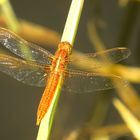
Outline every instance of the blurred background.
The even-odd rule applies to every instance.
[[[139,47],[140,43],[140,0],[85,0],[85,2],[79,25],[77,34],[74,45],[74,49],[80,52],[85,53],[95,52],[96,50],[90,39],[90,32],[94,26],[106,49],[122,46],[131,49],[131,56],[121,63],[130,66],[138,67],[140,64],[140,51]],[[90,94],[68,94],[63,91],[60,98],[53,125],[51,136],[50,140],[67,140],[70,134],[78,131],[78,140],[91,140],[92,131],[97,130],[105,126],[111,126],[119,124],[124,124],[124,122],[115,108],[112,103],[112,98],[117,96],[115,89],[98,92],[94,92]],[[0,139],[5,140],[32,140],[36,139],[38,128],[36,125],[36,111],[43,92],[44,88],[32,87],[19,82],[8,76],[0,72],[0,111],[1,109],[0,118]],[[18,19],[22,19],[35,24],[46,27],[56,32],[61,35],[65,24],[71,0],[42,0],[38,1],[30,0],[9,0]],[[113,140],[128,139],[135,139],[130,131],[125,129],[123,134],[116,133],[115,129],[113,134],[108,137]],[[55,43],[42,44],[34,40],[35,43],[54,53],[57,46]],[[135,88],[139,93],[139,85],[134,83]],[[33,42],[32,40],[28,40],[25,36],[26,40]],[[74,138],[69,138],[69,140],[74,140]],[[98,107],[100,108],[98,112]]]

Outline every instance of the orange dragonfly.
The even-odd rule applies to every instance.
[[[110,78],[115,78],[119,79],[119,77],[114,75],[107,76],[103,76],[103,74],[90,72],[86,72],[82,71],[69,69],[67,67],[71,64],[72,60],[70,56],[71,52],[71,45],[67,42],[62,42],[58,45],[58,49],[54,55],[42,48],[34,44],[28,42],[24,40],[15,34],[11,32],[6,29],[0,28],[0,42],[1,46],[8,49],[14,54],[18,56],[18,58],[4,54],[0,54],[0,71],[5,73],[22,82],[29,85],[41,87],[46,86],[38,108],[37,115],[37,124],[38,126],[48,109],[52,101],[60,76],[64,76],[66,86],[69,86],[71,91],[78,92],[91,92],[95,90],[102,90],[109,89],[113,87],[113,85]],[[119,61],[128,57],[129,53],[128,49],[124,48],[114,48],[101,52],[103,53],[90,53],[89,58],[100,58],[101,55],[107,55],[115,62],[119,62]],[[80,88],[76,88],[78,84]],[[102,68],[102,64],[101,66],[98,68]],[[80,60],[83,61],[85,60]]]

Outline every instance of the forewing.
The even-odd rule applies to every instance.
[[[70,57],[70,62],[75,66],[76,66],[75,63],[77,62],[82,65],[88,66],[89,65],[91,66],[92,64],[93,69],[96,68],[101,68],[105,65],[102,64],[105,64],[106,66],[106,62],[110,62],[110,64],[118,63],[119,62],[127,58],[130,54],[130,50],[126,48],[120,47],[121,48],[117,48],[109,49],[104,51],[93,53],[84,54],[76,53],[73,58],[73,56]]]
[[[66,90],[73,93],[73,92],[78,93],[87,93],[95,91],[99,91],[104,90],[111,89],[115,87],[112,81],[113,80],[118,80],[122,85],[126,86],[127,82],[120,77],[119,76],[107,74],[107,75],[99,73],[91,73],[73,70],[69,70],[65,77],[64,84],[65,84]]]
[[[0,28],[0,44],[4,47],[8,49],[13,53],[27,60],[34,61],[36,61],[36,63],[45,64],[50,64],[53,57],[53,55],[51,53],[44,49],[39,46],[36,45],[32,43],[26,41],[15,34],[11,32],[6,29],[2,28]]]
[[[9,75],[15,79],[29,85],[34,86],[39,86],[37,87],[45,86],[46,81],[49,73],[49,66],[48,69],[47,71],[47,67],[46,65],[46,70],[44,70],[44,66],[41,66],[34,63],[30,63],[26,61],[9,56],[0,54],[0,71],[8,75]]]
[[[127,58],[128,58],[128,57],[130,54],[130,50],[127,48],[121,47],[117,47],[119,48],[114,48],[103,51],[101,51],[99,52],[86,54],[87,57],[94,58],[101,61],[104,61],[104,59],[107,59],[113,63],[117,63]]]

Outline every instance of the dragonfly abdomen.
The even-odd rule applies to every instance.
[[[40,121],[42,120],[49,108],[55,93],[57,86],[59,81],[60,75],[59,73],[55,74],[56,73],[52,73],[51,72],[50,77],[47,82],[47,87],[45,89],[40,102],[37,113],[37,123],[35,124],[39,125]]]

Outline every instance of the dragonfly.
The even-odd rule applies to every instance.
[[[104,74],[96,72],[91,72],[74,69],[69,68],[69,67],[73,60],[71,57],[72,50],[72,46],[67,42],[61,42],[58,44],[58,48],[54,55],[45,49],[35,44],[26,41],[14,33],[4,28],[0,28],[0,47],[5,49],[15,55],[8,55],[4,53],[0,53],[0,71],[12,77],[17,80],[22,82],[28,85],[42,87],[46,86],[39,104],[37,114],[37,125],[39,125],[41,121],[47,112],[50,106],[54,96],[60,77],[63,77],[64,84],[66,88],[71,90],[69,91],[80,92],[91,92],[100,90],[104,90],[113,88],[113,84],[110,78],[120,79],[120,76],[113,75],[105,76]],[[122,60],[128,57],[129,53],[128,48],[114,48],[110,49],[100,52],[102,53],[89,53],[91,54],[86,56],[93,59],[99,58],[103,55],[107,55],[112,59],[114,63]],[[84,60],[82,59],[79,61],[84,62]],[[101,64],[98,68],[102,68]],[[77,85],[80,87],[78,89]]]

